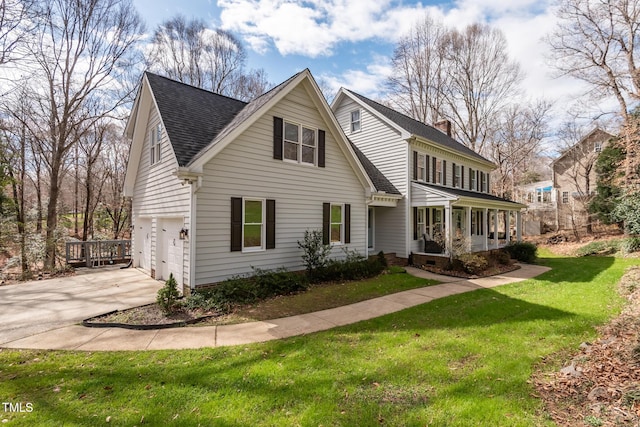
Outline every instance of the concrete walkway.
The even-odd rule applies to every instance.
[[[483,288],[489,288],[525,280],[539,275],[550,269],[534,265],[522,265],[521,269],[502,275],[470,280],[437,275],[415,268],[407,267],[408,273],[422,278],[439,280],[441,284],[401,292],[336,308],[300,315],[271,320],[232,325],[192,327],[142,331],[117,328],[89,328],[78,325],[70,325],[1,344],[4,348],[20,348],[95,351],[183,349],[237,345],[260,342],[312,333],[377,317],[428,302],[435,299]]]

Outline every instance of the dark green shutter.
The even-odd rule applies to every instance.
[[[417,180],[418,178],[418,153],[415,151],[413,151],[413,180]]]
[[[418,238],[418,207],[413,207],[413,240],[417,240]]]
[[[344,206],[345,210],[344,215],[344,243],[346,244],[350,243],[350,232],[351,208],[350,204],[345,204]]]
[[[242,217],[242,198],[231,197],[231,251],[242,251],[242,228],[243,224]]]
[[[266,249],[275,249],[276,215],[276,204],[275,200],[271,199],[267,199],[266,202]]]
[[[437,183],[437,161],[436,157],[433,157],[432,160],[432,181],[433,183]]]
[[[323,244],[330,244],[330,215],[331,207],[330,203],[323,203],[323,211],[322,226],[322,230]]]
[[[446,178],[447,174],[446,167],[446,161],[444,160],[442,160],[442,185],[446,186],[447,182]]]
[[[273,118],[273,158],[277,160],[283,160],[283,119],[275,116]]]
[[[324,168],[325,166],[326,157],[325,153],[326,139],[326,135],[324,130],[319,130],[318,133],[318,167],[320,167]]]
[[[427,155],[425,158],[425,182],[430,182],[430,156]]]

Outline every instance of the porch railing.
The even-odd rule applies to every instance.
[[[131,259],[131,240],[104,240],[102,241],[87,241],[67,242],[65,251],[66,261],[67,265],[92,267],[127,262]]]

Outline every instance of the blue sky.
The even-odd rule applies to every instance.
[[[557,100],[560,111],[565,111],[581,90],[580,84],[574,80],[553,78],[545,57],[546,46],[542,38],[554,28],[555,21],[550,0],[455,0],[451,1],[377,0],[314,0],[298,1],[276,0],[133,0],[134,4],[145,20],[150,33],[161,22],[179,13],[185,16],[202,18],[213,28],[222,28],[232,32],[241,39],[249,55],[248,67],[253,68],[264,68],[271,83],[279,83],[304,68],[310,68],[314,76],[334,91],[344,86],[368,96],[375,97],[382,94],[381,89],[390,71],[389,65],[395,42],[427,11],[447,24],[461,28],[473,22],[484,22],[501,29],[506,35],[512,57],[519,62],[526,74],[524,85],[526,96],[532,98],[545,97]]]

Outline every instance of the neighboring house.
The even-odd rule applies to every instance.
[[[374,251],[391,252],[404,259],[414,254],[434,253],[443,254],[456,243],[462,242],[466,249],[476,252],[499,248],[513,239],[521,239],[521,210],[525,205],[489,195],[489,175],[496,165],[450,137],[450,124],[446,121],[444,132],[410,118],[376,102],[343,88],[333,101],[332,108],[340,125],[348,137],[384,175],[403,196],[395,208],[376,206],[369,206],[369,246]]]
[[[559,157],[552,162],[553,178],[553,185],[557,200],[557,223],[559,229],[567,229],[590,232],[592,221],[587,208],[596,192],[596,186],[597,176],[595,166],[598,155],[614,136],[597,127],[568,149]]]
[[[557,193],[553,187],[553,180],[545,180],[522,185],[515,188],[515,201],[528,205],[526,209],[523,213],[523,235],[539,235],[548,230],[555,230],[557,227]]]
[[[304,70],[249,104],[145,72],[126,130],[132,142],[125,182],[124,195],[132,198],[133,244],[133,264],[158,279],[166,279],[171,272],[185,289],[217,282],[236,275],[251,273],[253,268],[269,269],[283,267],[295,270],[303,269],[300,249],[297,242],[302,240],[306,230],[321,229],[326,242],[333,246],[332,257],[344,257],[343,248],[367,254],[367,206],[383,206],[393,209],[402,196],[388,180],[349,143],[308,70]]]

